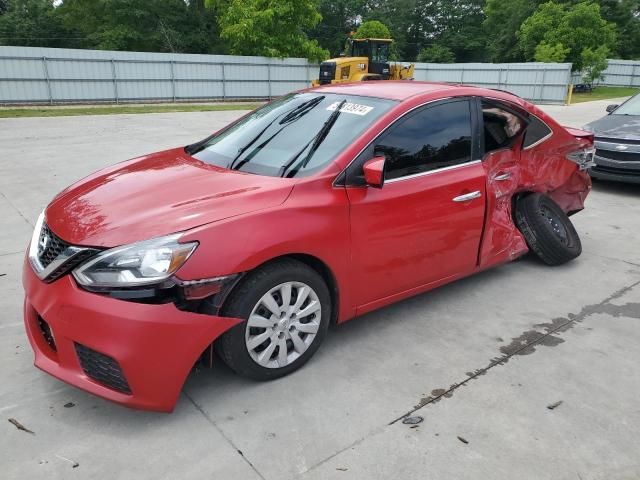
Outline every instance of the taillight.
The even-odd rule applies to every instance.
[[[580,150],[569,153],[566,158],[571,161],[577,164],[580,170],[585,170],[595,165],[594,158],[596,150],[594,147],[589,147]]]

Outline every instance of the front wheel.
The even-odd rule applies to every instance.
[[[226,332],[216,343],[215,347],[221,357],[229,367],[240,375],[259,380],[268,380],[286,375],[301,367],[316,351],[326,335],[331,315],[331,303],[328,288],[319,274],[301,262],[291,259],[287,259],[268,264],[249,274],[230,296],[223,310],[223,316],[241,318],[245,320]]]

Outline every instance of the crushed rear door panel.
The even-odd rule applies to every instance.
[[[480,252],[479,261],[480,267],[486,267],[504,262],[517,257],[528,251],[525,240],[515,226],[513,222],[512,209],[512,197],[518,190],[520,182],[520,172],[517,147],[491,152],[484,157],[483,164],[486,174],[487,187],[486,206],[486,222]]]

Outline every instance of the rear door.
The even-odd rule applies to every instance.
[[[528,123],[527,114],[520,109],[507,103],[489,99],[478,99],[478,111],[481,117],[479,121],[482,126],[482,149],[484,154],[482,163],[486,173],[487,187],[486,206],[487,210],[486,223],[478,262],[483,268],[506,261],[526,248],[524,241],[514,226],[512,214],[512,197],[519,187],[521,180],[520,158],[523,136]]]
[[[485,174],[479,158],[475,137],[472,133],[472,112],[476,108],[467,98],[434,103],[415,110],[399,120],[367,147],[347,170],[347,191],[351,207],[353,285],[360,313],[374,307],[376,302],[400,293],[474,270],[476,265],[484,218]],[[380,154],[386,157],[386,183],[380,190],[362,185],[362,163]]]

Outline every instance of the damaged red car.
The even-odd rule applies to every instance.
[[[213,360],[215,352],[236,373],[260,380],[277,378],[299,368],[314,354],[326,336],[328,326],[519,257],[530,251],[550,266],[565,263],[581,254],[581,241],[568,217],[582,209],[591,184],[587,172],[594,154],[592,133],[564,128],[533,105],[507,92],[445,84],[387,81],[334,85],[289,94],[252,112],[198,143],[126,161],[87,177],[57,195],[38,219],[24,264],[25,323],[37,367],[66,382],[94,394],[131,407],[171,412],[192,365],[202,359]]]

